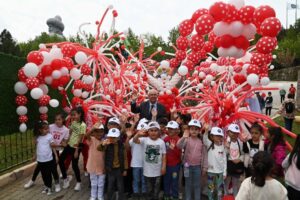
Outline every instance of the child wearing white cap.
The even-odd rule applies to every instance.
[[[208,178],[208,196],[209,200],[221,199],[223,197],[224,193],[224,179],[226,178],[227,172],[227,161],[225,148],[223,142],[224,138],[224,134],[222,129],[218,127],[213,127],[210,132],[211,136],[211,141],[208,137],[208,133],[204,134],[203,141],[204,139],[204,144],[206,145],[208,153],[208,168],[207,172]]]
[[[200,138],[200,134],[202,126],[199,120],[192,119],[188,124],[188,129],[184,133],[183,137],[177,142],[177,147],[184,150],[184,156],[183,160],[184,166],[185,188],[185,200],[190,200],[192,199],[196,200],[200,200],[201,188],[200,182],[201,178],[201,169],[206,172],[207,167],[206,150]],[[192,196],[194,193],[194,199]]]
[[[144,155],[143,164],[143,175],[145,176],[145,180],[147,189],[147,195],[148,195],[147,199],[158,200],[160,188],[161,176],[166,173],[166,147],[164,141],[160,137],[160,125],[156,122],[150,122],[148,125],[148,137],[144,137],[146,132],[140,132],[134,136],[133,142],[143,145],[143,157]]]
[[[243,143],[239,140],[240,128],[237,124],[230,124],[227,129],[227,137],[225,147],[226,147],[227,157],[227,176],[225,180],[225,194],[229,194],[229,189],[230,183],[231,181],[232,185],[233,195],[236,196],[238,192],[241,183],[240,182],[240,177],[244,172],[244,160]]]
[[[179,125],[177,122],[173,121],[169,121],[166,127],[167,129],[168,136],[165,137],[164,141],[166,144],[166,148],[167,152],[166,154],[167,158],[166,175],[165,175],[163,180],[164,188],[164,193],[165,199],[169,199],[170,198],[174,199],[178,199],[179,193],[178,189],[179,187],[179,175],[181,160],[181,151],[176,145],[180,138],[178,135],[179,131]]]

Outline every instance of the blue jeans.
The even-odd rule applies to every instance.
[[[179,164],[175,166],[167,166],[166,169],[166,173],[164,177],[164,193],[166,197],[169,197],[178,198],[178,192],[179,182],[179,178],[180,164]]]
[[[201,198],[201,187],[200,182],[201,170],[200,166],[189,166],[189,176],[187,177],[185,177],[185,200],[192,200],[192,199],[196,200],[200,200]],[[192,198],[192,194],[194,194],[194,198]]]
[[[132,168],[133,178],[133,192],[136,194],[142,193],[146,193],[146,186],[145,179],[143,175],[143,168],[141,167],[134,167]]]
[[[295,119],[292,119],[284,118],[285,124],[285,128],[290,131],[292,131],[293,121]]]

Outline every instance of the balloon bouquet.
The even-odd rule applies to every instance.
[[[281,29],[280,21],[276,17],[274,9],[269,6],[254,7],[245,5],[244,0],[231,0],[227,3],[221,2],[214,3],[209,9],[199,9],[194,12],[191,18],[181,22],[178,28],[180,35],[177,39],[176,44],[170,44],[176,53],[164,52],[159,48],[148,58],[143,58],[144,48],[144,43],[142,39],[139,52],[130,52],[122,43],[126,38],[126,33],[114,33],[114,22],[118,14],[115,10],[112,11],[113,22],[109,33],[101,32],[101,26],[106,15],[112,7],[108,7],[100,21],[97,21],[97,33],[92,48],[85,47],[77,43],[65,42],[50,44],[41,44],[40,49],[29,53],[27,57],[28,62],[18,73],[19,80],[15,85],[17,109],[20,124],[20,131],[26,131],[27,113],[26,104],[28,100],[25,95],[29,89],[31,97],[38,101],[40,116],[43,120],[47,120],[48,105],[55,107],[59,106],[59,101],[48,96],[48,87],[59,90],[62,96],[61,105],[67,113],[72,107],[81,104],[88,115],[87,119],[91,122],[99,116],[117,116],[123,113],[130,113],[130,101],[132,93],[137,93],[139,97],[138,102],[144,101],[148,88],[155,88],[160,92],[159,101],[165,105],[168,111],[174,108],[184,113],[188,112],[208,125],[217,125],[224,128],[230,123],[234,122],[239,124],[244,133],[243,138],[249,137],[249,133],[246,127],[257,121],[266,128],[263,120],[274,126],[278,126],[270,118],[259,113],[251,112],[245,100],[253,95],[255,91],[274,90],[278,88],[265,88],[269,83],[268,71],[273,69],[271,62],[274,57],[271,52],[277,47],[277,36]],[[175,56],[173,58],[159,63],[152,58],[159,53]],[[215,57],[213,52],[216,47],[219,58]],[[295,137],[295,134],[283,129],[290,136]],[[186,102],[194,102],[192,106]],[[126,52],[127,56],[121,53]]]

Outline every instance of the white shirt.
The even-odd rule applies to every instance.
[[[47,162],[53,160],[52,152],[51,143],[54,143],[54,140],[51,134],[47,133],[49,134],[42,136],[38,136],[37,141],[36,149],[37,159],[38,162]]]
[[[129,166],[134,167],[143,167],[143,158],[144,154],[142,153],[143,151],[143,146],[140,144],[135,143],[134,144],[133,139],[134,138],[130,139],[129,144],[131,148],[132,157],[131,161],[131,165]]]
[[[49,124],[49,130],[52,136],[53,136],[54,142],[56,145],[60,145],[63,139],[66,140],[68,140],[69,136],[69,129],[66,127],[65,126],[59,127],[55,124],[51,124],[50,126]],[[61,150],[63,148],[56,148],[57,150]]]
[[[140,138],[140,143],[142,144],[143,148],[143,157],[144,155],[143,162],[143,175],[147,177],[157,177],[161,176],[162,160],[162,155],[167,153],[166,152],[166,148],[165,144],[163,140],[159,138],[157,140],[153,140],[148,137],[144,137],[146,138]]]
[[[251,177],[245,179],[242,184],[238,193],[236,197],[236,200],[288,200],[287,194],[287,190],[286,189],[281,183],[274,179],[268,180],[266,180],[265,184],[263,187],[259,187],[252,183],[251,182]]]

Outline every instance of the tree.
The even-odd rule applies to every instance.
[[[8,30],[5,29],[1,32],[0,37],[0,52],[17,56],[19,56],[21,55],[20,51],[20,47],[19,46],[13,38],[11,34]]]
[[[130,27],[128,30],[128,32],[127,36],[124,42],[125,46],[129,49],[129,52],[130,50],[132,54],[133,53],[139,50],[140,44],[140,42],[138,36],[134,34],[134,33]]]
[[[176,44],[176,40],[180,35],[180,34],[177,27],[172,28],[169,32],[168,41],[169,44],[171,42],[172,44]]]

